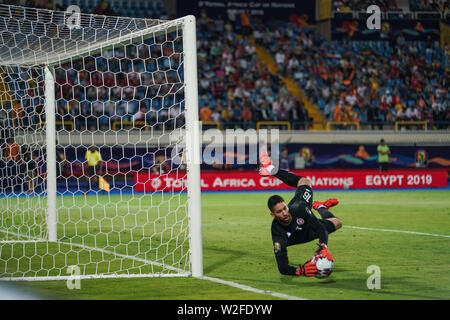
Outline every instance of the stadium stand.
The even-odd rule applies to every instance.
[[[240,29],[230,23],[219,18],[214,20],[206,18],[199,18],[198,33],[199,100],[200,110],[206,106],[212,110],[211,115],[212,119],[201,117],[203,121],[223,122],[222,128],[237,126],[247,128],[255,128],[257,121],[287,121],[294,106],[301,109],[301,105],[283,84],[278,76],[272,74],[268,68],[257,56],[253,42],[249,36],[239,34]]]
[[[71,5],[78,5],[81,9],[82,12],[103,15],[117,16],[116,15],[139,18],[168,19],[168,12],[164,5],[163,1],[158,0],[152,1],[141,1],[137,2],[129,0],[114,0],[110,1],[100,0],[55,0],[54,3],[56,9],[60,10],[64,10]],[[35,0],[36,2],[40,0]]]
[[[450,97],[448,90],[449,76],[446,68],[448,56],[448,46],[445,51],[432,42],[410,41],[399,41],[392,46],[388,41],[350,41],[346,43],[326,40],[310,28],[302,28],[292,23],[278,21],[270,24],[254,23],[254,37],[274,58],[279,76],[286,76],[295,80],[306,93],[313,105],[317,105],[327,121],[359,122],[369,125],[373,128],[379,128],[384,124],[393,126],[396,121],[428,121],[430,125],[440,129],[448,126]]]
[[[337,0],[333,2],[333,10],[342,12],[355,11],[365,11],[368,5],[375,5],[379,6],[382,12],[393,11],[404,11],[408,10],[417,12],[418,11],[437,11],[446,14],[449,12],[449,2],[446,0],[417,0],[403,1],[402,2],[395,0],[374,0],[370,1],[358,0]],[[402,6],[402,3],[406,3],[406,6]]]
[[[446,1],[440,0],[411,0],[410,3],[410,10],[413,11],[439,11],[444,14],[448,14],[449,12],[449,1],[445,0]]]
[[[299,64],[289,70],[293,76],[306,91],[313,103],[318,105],[328,121],[359,121],[373,125],[377,122],[391,123],[396,122],[399,110],[405,110],[405,115],[397,120],[418,121],[427,121],[440,127],[440,122],[449,121],[448,106],[450,102],[450,95],[448,91],[449,75],[445,68],[447,54],[440,47],[424,42],[405,42],[391,47],[387,41],[351,41],[345,44],[335,41],[327,41],[311,30],[306,29],[302,30],[289,24],[280,24],[278,42],[289,42],[281,49]],[[289,33],[295,33],[293,38]]]
[[[327,122],[345,122],[350,124],[339,128],[354,128],[353,123],[374,129],[388,128],[407,129],[407,125],[394,126],[397,121],[419,124],[411,128],[421,128],[421,122],[426,122],[431,128],[440,129],[448,128],[450,117],[450,95],[448,91],[449,76],[447,67],[449,49],[448,45],[443,49],[431,41],[406,41],[399,36],[394,44],[387,41],[351,41],[344,43],[337,41],[327,41],[313,29],[290,22],[274,21],[261,23],[256,20],[252,21],[253,39],[270,54],[275,61],[276,70],[269,75],[264,68],[262,72],[255,72],[253,61],[260,63],[248,52],[246,64],[237,62],[241,66],[246,66],[254,79],[271,79],[272,89],[267,101],[272,110],[270,119],[274,121],[284,121],[283,112],[289,113],[295,103],[302,105],[299,98],[293,98],[293,92],[287,92],[286,87],[281,80],[285,77],[292,79],[306,94],[310,103],[318,107]],[[210,49],[207,41],[200,46],[201,57],[212,62],[216,51],[220,51],[220,45],[225,41],[216,41]],[[209,31],[205,28],[199,30],[199,38],[203,40],[214,34],[221,36],[222,28],[215,31],[213,25]],[[289,97],[281,113],[277,113],[278,99],[272,99],[272,93]],[[386,10],[399,10],[396,1],[373,1]],[[227,25],[228,39],[235,39],[235,33],[240,33],[240,25]],[[251,48],[250,40],[243,37],[241,47],[231,47],[232,52],[239,52],[244,48]],[[200,77],[200,84],[208,85],[207,77],[209,64],[205,64]],[[266,109],[251,99],[252,107],[257,114]],[[203,86],[203,104],[212,100]],[[246,94],[255,97],[261,97],[259,88],[254,88],[256,92]],[[233,60],[228,47],[224,54],[226,59]],[[299,120],[306,122],[313,120],[307,114]],[[351,1],[352,9],[358,9],[358,2]],[[224,97],[220,102],[227,107],[229,101]],[[242,85],[237,90],[253,90]],[[219,21],[219,26],[226,25],[225,21]],[[245,74],[244,70],[239,70],[239,74]],[[311,115],[315,108],[308,110]]]
[[[252,17],[249,26],[247,20],[238,19],[234,24],[222,17],[212,19],[204,14],[199,16],[197,24],[200,116],[205,127],[230,128],[258,128],[258,122],[271,122],[283,128],[286,121],[292,129],[351,129],[363,127],[367,129],[400,129],[415,128],[448,129],[450,121],[450,104],[448,59],[450,47],[448,43],[441,47],[433,41],[406,40],[398,36],[395,41],[347,41],[327,40],[313,28],[304,23],[280,21],[260,21]],[[152,119],[159,110],[164,111],[164,101],[145,99],[142,85],[155,67],[145,56],[145,48],[129,47],[125,50],[117,50],[107,59],[90,57],[79,61],[79,65],[61,67],[56,70],[59,99],[59,122],[69,123],[67,129],[118,129],[126,122],[136,127]],[[168,12],[160,1],[143,1],[133,7],[128,0],[110,2],[87,0],[72,1],[85,11],[101,14],[165,18]],[[448,1],[424,1],[414,0],[410,2],[411,10],[448,10]],[[359,10],[366,5],[364,1],[333,1],[334,10]],[[385,10],[402,10],[396,0],[371,1]],[[135,72],[127,85],[120,72],[120,68]],[[94,64],[101,67],[90,76],[89,72],[81,71],[83,63],[87,70]],[[56,7],[63,9],[69,5],[67,0],[54,1]],[[44,7],[50,4],[36,0],[28,5]],[[322,122],[321,127],[312,127],[315,122]],[[42,107],[42,102],[35,101],[33,105]],[[415,126],[406,125],[412,122]]]
[[[344,12],[349,11],[365,11],[368,5],[377,5],[380,7],[381,11],[385,12],[391,10],[398,10],[399,8],[396,0],[374,0],[370,1],[358,0],[338,0],[333,2],[333,10],[335,10]]]

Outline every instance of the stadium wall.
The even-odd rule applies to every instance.
[[[319,144],[323,143],[336,144],[377,144],[383,137],[389,144],[406,145],[433,145],[450,146],[450,131],[374,131],[308,131],[287,131],[279,130],[279,136],[280,144],[287,143],[310,143]],[[137,146],[143,147],[148,146],[155,146],[159,144],[168,145],[171,137],[168,133],[163,134],[156,131],[132,130],[130,131],[125,131],[121,134],[102,132],[92,134],[91,132],[77,132],[59,131],[57,134],[57,141],[59,146],[78,145],[83,145],[88,146],[92,144],[113,146],[116,145],[124,145],[132,143]],[[39,138],[35,136],[18,135],[16,138],[20,143]],[[213,134],[213,131],[203,131],[204,145],[208,141]],[[237,135],[235,131],[221,131],[225,136],[231,133],[236,139]]]
[[[368,30],[367,28],[365,19],[339,18],[332,19],[332,40],[356,40],[363,41],[373,40],[371,41],[388,40],[401,34],[402,34],[405,40],[416,41],[425,41],[429,38],[434,41],[440,41],[440,23],[439,19],[423,19],[419,20],[413,19],[390,19],[388,20],[382,19],[381,24],[381,30]]]

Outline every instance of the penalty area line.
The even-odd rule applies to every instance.
[[[388,229],[374,228],[365,227],[349,226],[345,226],[345,225],[342,227],[346,228],[362,230],[377,231],[388,232],[401,233],[417,235],[430,236],[439,237],[450,238],[450,235],[447,235],[435,234],[418,232],[403,230]]]
[[[198,278],[199,279],[207,280],[236,288],[243,290],[266,295],[270,295],[278,298],[290,300],[307,300],[307,299],[295,296],[288,295],[272,291],[258,289],[245,285],[212,277],[207,276],[203,276]]]

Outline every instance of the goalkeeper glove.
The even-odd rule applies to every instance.
[[[326,258],[331,261],[334,262],[334,259],[330,251],[327,249],[327,245],[324,243],[320,243],[316,244],[320,247],[314,252],[315,257],[317,255],[321,255],[325,258]]]
[[[311,259],[308,259],[305,264],[301,265],[298,266],[296,273],[296,275],[301,276],[312,277],[317,275],[318,271],[315,262],[311,262]]]

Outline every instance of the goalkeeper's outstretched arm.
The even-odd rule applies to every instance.
[[[304,276],[311,277],[317,275],[317,269],[315,263],[310,261],[311,260],[306,261],[303,265],[301,264],[296,267],[289,265],[288,260],[287,249],[285,244],[282,240],[280,241],[274,241],[274,250],[278,268],[279,272],[284,275],[299,276]]]
[[[289,265],[286,245],[281,241],[274,241],[274,251],[277,264],[279,272],[284,275],[296,275],[296,268],[292,266]]]

